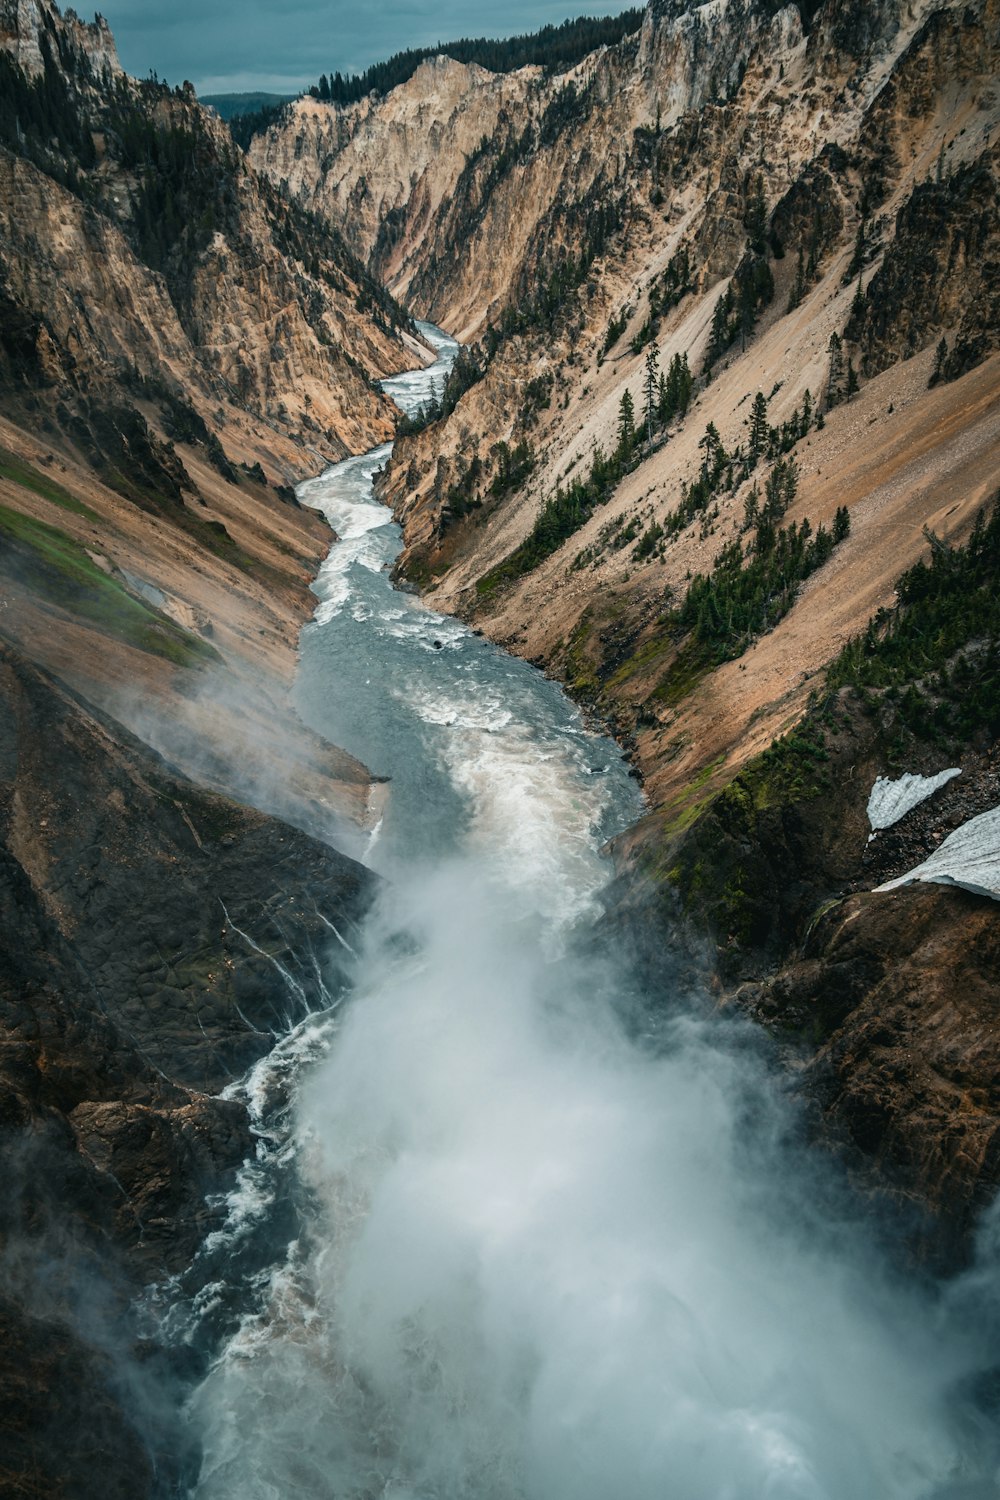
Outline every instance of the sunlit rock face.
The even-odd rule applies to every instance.
[[[46,30],[47,20],[59,14],[46,0],[0,0],[0,45],[9,50],[28,74],[35,76],[44,71],[44,56],[41,39]],[[113,35],[106,19],[98,14],[92,23],[83,22],[72,9],[67,9],[59,24],[73,47],[86,57],[97,72],[113,75],[122,72]]]

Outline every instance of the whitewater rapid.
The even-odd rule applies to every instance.
[[[228,1220],[206,1249],[219,1267],[186,1326],[230,1308],[219,1352],[189,1411],[204,1451],[197,1500],[693,1500],[926,1500],[996,1494],[995,1428],[968,1395],[989,1363],[997,1300],[987,1270],[943,1293],[891,1275],[823,1155],[803,1149],[795,1111],[750,1029],[669,994],[637,995],[625,954],[593,930],[609,871],[601,846],[640,812],[640,797],[615,744],[591,731],[554,684],[389,582],[400,534],[371,490],[389,447],[336,466],[298,492],[326,514],[339,537],[316,582],[316,618],[303,634],[298,705],[307,722],[391,781],[383,827],[362,853],[388,882],[363,930],[330,934],[353,963],[353,993],[299,1024],[239,1086],[260,1130],[260,1146],[228,1202]],[[425,324],[439,357],[434,368],[385,382],[399,404],[411,412],[445,374],[458,346]]]

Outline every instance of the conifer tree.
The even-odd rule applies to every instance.
[[[843,370],[842,340],[835,330],[831,334],[828,346],[828,352],[830,356],[830,365],[827,394],[827,407],[837,405],[841,398],[840,386]]]
[[[804,437],[808,434],[811,424],[813,409],[813,399],[810,390],[807,388],[804,394],[802,406],[802,411],[799,428],[799,436]]]
[[[651,450],[652,444],[653,421],[657,408],[658,361],[659,357],[658,350],[654,344],[647,355],[645,362],[644,387],[645,399],[645,409],[644,416],[647,433],[647,441]]]
[[[620,401],[619,410],[617,456],[622,463],[627,462],[634,450],[636,437],[634,403],[631,393],[626,387]]]
[[[749,446],[750,456],[754,463],[765,450],[768,440],[768,402],[763,393],[758,391],[754,399],[751,411],[750,423]]]
[[[805,287],[805,276],[804,251],[800,244],[798,255],[795,280],[789,296],[787,311],[791,312],[801,303]]]
[[[943,375],[948,352],[947,338],[942,337],[936,349],[935,364],[929,382],[931,387],[940,381]]]
[[[729,319],[731,308],[731,291],[727,289],[717,302],[714,310],[708,345],[705,358],[705,372],[709,371],[729,344]]]
[[[763,176],[758,173],[754,182],[747,204],[744,220],[751,246],[756,254],[762,254],[766,243],[767,215]]]

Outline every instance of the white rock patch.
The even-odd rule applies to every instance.
[[[906,774],[895,780],[880,776],[876,779],[869,797],[867,812],[870,826],[874,832],[892,826],[911,810],[956,776],[961,775],[961,768],[950,768],[930,777],[911,774]]]
[[[927,860],[906,874],[877,888],[884,892],[915,881],[951,885],[1000,901],[1000,806],[969,820],[954,831]]]

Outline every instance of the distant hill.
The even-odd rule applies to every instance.
[[[294,96],[257,92],[204,95],[200,102],[214,109],[225,122],[238,115],[243,115],[269,108],[278,108]]]
[[[571,18],[558,25],[547,25],[536,32],[502,39],[466,38],[399,52],[358,74],[325,73],[307,92],[321,101],[345,105],[357,102],[373,93],[383,98],[399,85],[408,81],[425,59],[444,54],[459,62],[478,64],[495,73],[511,72],[528,65],[538,65],[551,74],[567,70],[601,46],[611,46],[640,29],[644,10],[634,7],[616,16]],[[203,101],[216,107],[224,120],[230,121],[233,138],[245,151],[254,137],[262,134],[281,117],[283,105],[289,101],[262,94],[208,97]],[[227,110],[218,107],[220,99],[226,102]]]
[[[460,39],[400,52],[356,75],[343,75],[337,70],[309,90],[316,98],[340,104],[355,103],[373,91],[383,97],[395,87],[408,80],[424,60],[442,53],[462,63],[476,63],[495,73],[509,72],[528,65],[538,65],[553,73],[571,67],[601,46],[613,44],[641,29],[643,9],[634,7],[616,16],[571,18],[558,25],[547,25],[536,32],[500,39],[484,37]]]

